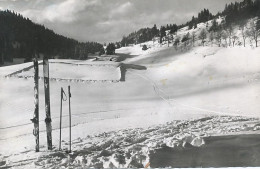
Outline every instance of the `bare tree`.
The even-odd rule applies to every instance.
[[[233,26],[231,25],[229,26],[228,26],[227,30],[226,30],[229,41],[229,46],[231,46],[232,37],[234,36],[233,33]]]
[[[207,42],[205,40],[207,37],[207,31],[204,29],[203,28],[199,35],[199,39],[200,39],[204,47],[204,43]]]
[[[195,31],[192,32],[192,37],[193,47],[194,47],[196,35]]]
[[[181,41],[183,44],[183,49],[189,49],[187,48],[190,42],[191,37],[189,32],[185,35],[184,35]]]
[[[209,39],[211,43],[211,47],[213,45],[214,37],[214,32],[211,32],[209,35]]]
[[[169,37],[169,41],[170,43],[173,42],[173,35],[171,34],[170,33],[168,39]],[[168,45],[169,47],[169,44]]]
[[[170,34],[165,35],[167,36],[165,37],[168,43],[168,47],[169,47],[169,43],[173,40],[173,35],[169,33]]]
[[[218,31],[216,34],[215,39],[217,40],[219,47],[221,46],[222,38],[222,31]]]
[[[156,37],[154,37],[152,38],[153,44],[154,44],[156,40]]]
[[[227,42],[228,34],[224,29],[221,34],[222,34],[222,38],[225,40],[226,46],[227,47],[228,46]]]
[[[249,32],[248,30],[248,34],[255,42],[257,48],[258,46],[258,42],[259,30],[259,26],[256,24],[259,24],[259,20],[257,21],[251,21],[250,23]]]
[[[191,38],[191,36],[189,32],[186,34],[187,42],[186,41],[187,45],[189,45]]]
[[[248,32],[249,31],[245,30],[246,26],[246,20],[242,20],[239,24],[239,28],[241,29],[241,32],[243,40],[244,47],[246,47],[246,39],[248,36]]]
[[[176,37],[174,43],[175,49],[178,50],[178,46],[180,42],[180,41],[179,37]]]
[[[232,37],[232,42],[234,48],[235,41],[239,39],[238,36],[234,35]]]

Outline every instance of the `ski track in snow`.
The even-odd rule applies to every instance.
[[[199,107],[189,105],[180,103],[175,99],[170,99],[170,98],[163,90],[159,88],[155,82],[149,78],[143,75],[136,73],[133,72],[129,70],[127,71],[135,75],[137,75],[146,80],[150,82],[153,87],[156,94],[159,97],[163,100],[168,103],[172,110],[173,113],[173,107],[172,102],[180,106],[188,108],[199,111],[203,112],[214,113],[220,115],[226,115],[229,113],[227,112],[223,112],[212,110],[207,109]],[[233,113],[234,116],[239,116],[240,114]]]
[[[158,97],[159,97],[167,103],[171,108],[172,110],[172,105],[169,100],[170,99],[166,99],[165,97],[166,96],[167,97],[169,98],[170,97],[166,95],[165,94],[156,84],[156,83],[149,78],[145,76],[138,73],[135,73],[130,70],[127,71],[135,75],[137,75],[142,78],[150,82],[151,86],[152,85],[154,89],[154,91]],[[160,92],[165,95],[165,96],[161,96]]]

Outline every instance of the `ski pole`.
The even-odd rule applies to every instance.
[[[62,121],[62,101],[66,101],[67,99],[66,95],[62,87],[61,88],[61,98],[60,107],[61,105],[60,112],[60,137],[59,146],[59,150],[61,150],[61,135]],[[65,95],[66,99],[63,99],[63,93]]]
[[[69,136],[69,143],[70,141],[69,148],[69,152],[71,152],[71,108],[70,101],[71,95],[70,90],[70,86],[68,86],[68,90],[69,104],[69,127],[70,129],[69,133],[70,131]]]
[[[62,107],[63,93],[63,89],[61,86],[61,95],[60,108],[60,137],[59,146],[59,150],[61,150],[61,134],[62,120]]]

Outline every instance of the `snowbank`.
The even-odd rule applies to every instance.
[[[41,168],[62,167],[66,168],[70,167],[103,168],[143,168],[144,166],[159,167],[166,166],[168,164],[175,164],[176,162],[171,160],[166,163],[160,163],[160,159],[169,159],[169,155],[171,158],[175,158],[166,153],[170,150],[164,151],[162,150],[166,148],[171,148],[171,151],[185,151],[200,150],[202,151],[206,148],[212,146],[211,142],[215,141],[220,150],[233,143],[227,142],[224,137],[223,142],[219,143],[220,138],[211,136],[224,135],[234,135],[239,134],[239,132],[255,134],[259,134],[259,128],[257,128],[260,122],[259,119],[238,117],[220,116],[212,116],[196,120],[186,121],[188,120],[176,121],[162,125],[145,128],[128,129],[102,133],[82,138],[80,137],[74,139],[72,143],[72,153],[67,154],[63,151],[58,151],[56,147],[52,152],[44,152],[36,153],[32,150],[28,150],[19,154],[14,154],[8,157],[0,156],[3,162],[2,166],[9,167]],[[212,155],[207,156],[208,160],[214,161],[214,159],[210,157],[214,155],[218,157],[218,154],[214,154],[214,151],[210,151]],[[179,160],[179,165],[188,167],[192,164],[187,165],[187,161],[182,163],[180,162],[183,160]],[[211,168],[215,164],[220,164],[225,161],[221,161],[207,166]],[[69,144],[67,141],[63,141],[63,147]],[[248,137],[255,139],[257,135],[252,135]],[[253,153],[254,157],[259,156],[260,154]],[[242,160],[253,165],[256,163],[250,163],[250,161]],[[203,154],[196,154],[199,156],[203,156]],[[194,167],[200,167],[197,165],[194,164]],[[162,154],[157,154],[159,150]],[[250,145],[246,143],[245,147]],[[202,147],[202,149],[198,149],[198,147]],[[25,153],[26,155],[26,159],[24,159]],[[187,154],[185,157],[189,157]]]

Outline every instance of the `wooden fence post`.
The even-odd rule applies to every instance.
[[[46,125],[47,137],[48,150],[52,150],[52,131],[51,120],[50,103],[50,95],[49,78],[49,63],[47,58],[44,58],[43,61],[43,66],[44,82],[45,100],[45,105],[46,117],[45,121]]]
[[[33,134],[35,137],[36,142],[35,151],[38,152],[39,152],[39,86],[38,71],[39,73],[38,68],[38,62],[36,58],[33,62],[34,64],[34,107],[35,105],[34,110],[34,115],[33,119],[30,120],[34,123],[34,127]]]

